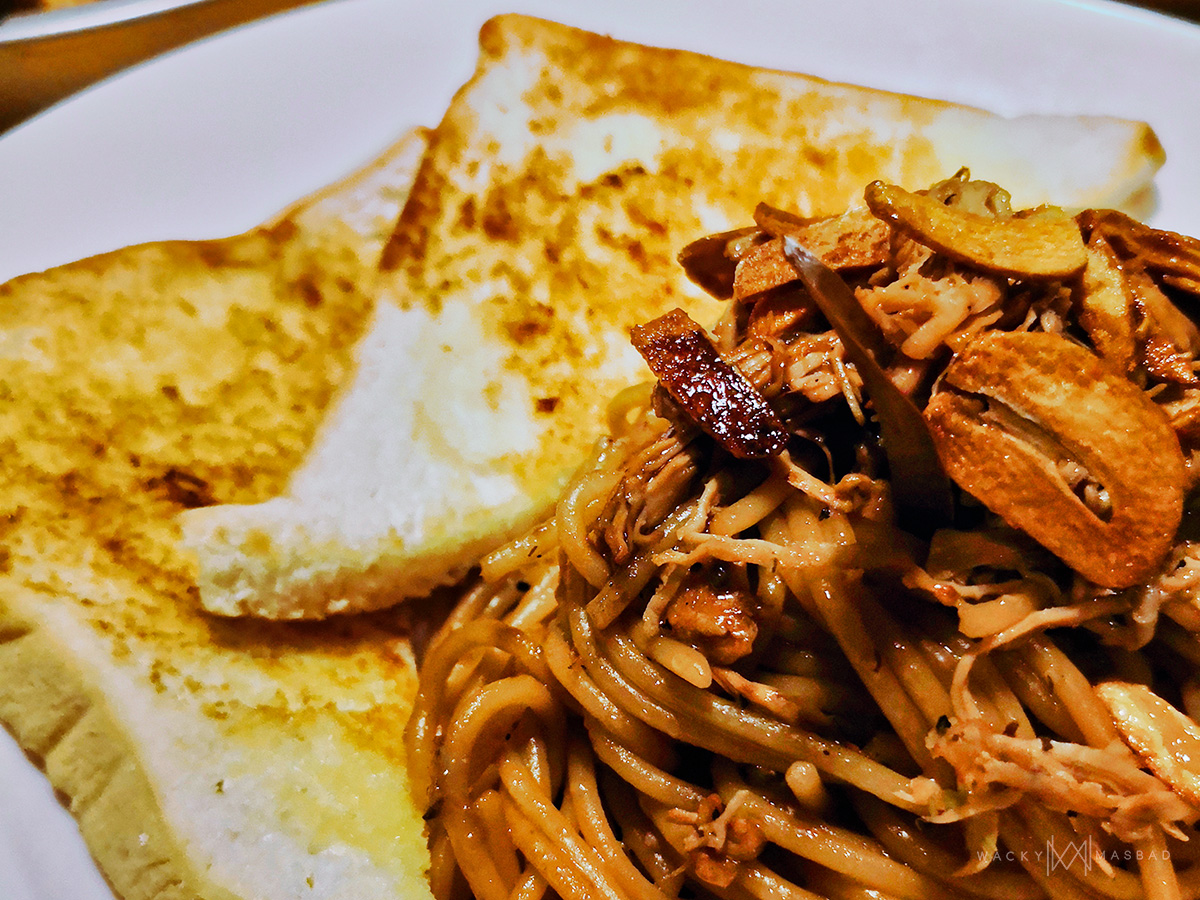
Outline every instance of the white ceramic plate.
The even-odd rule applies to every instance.
[[[1031,112],[1110,114],[1149,121],[1169,154],[1158,180],[1161,201],[1154,221],[1165,228],[1200,232],[1200,27],[1103,2],[1044,0],[925,0],[902,4],[887,0],[668,0],[608,0],[516,0],[509,6],[494,0],[334,0],[210,39],[114,78],[0,138],[0,279],[148,239],[216,237],[248,229],[291,201],[363,163],[413,124],[436,124],[449,98],[474,67],[476,27],[490,14],[516,9],[624,37],[896,90],[970,103],[1008,114]],[[112,900],[70,821],[39,774],[0,732],[0,898],[7,900]]]

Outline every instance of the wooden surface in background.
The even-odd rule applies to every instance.
[[[109,75],[191,41],[278,12],[312,3],[318,0],[206,0],[176,10],[107,26],[30,40],[0,42],[0,132],[32,116],[53,103]]]

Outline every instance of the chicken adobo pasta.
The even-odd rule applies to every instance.
[[[692,280],[726,304],[711,332],[678,310],[635,329],[632,338],[655,380],[614,397],[605,438],[541,526],[490,555],[423,656],[419,699],[407,733],[411,775],[427,821],[437,898],[906,898],[1154,898],[1200,897],[1200,546],[1193,501],[1199,440],[1200,243],[1105,210],[1011,209],[1007,192],[964,171],[921,192],[875,182],[861,208],[813,221],[762,205],[742,229],[697,240],[679,256]]]

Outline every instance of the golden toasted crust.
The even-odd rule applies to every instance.
[[[348,226],[332,207],[309,204],[260,230],[227,240],[143,245],[15,280],[0,288],[0,353],[4,358],[0,420],[0,521],[4,550],[0,586],[0,719],[43,765],[56,788],[66,796],[96,860],[119,895],[126,898],[421,896],[424,852],[420,822],[409,804],[399,740],[415,686],[405,618],[386,614],[322,628],[213,621],[196,606],[193,566],[178,550],[178,512],[197,503],[259,500],[279,491],[311,440],[327,402],[350,367],[350,354],[373,302],[362,290],[382,242]]]
[[[459,93],[439,126],[382,262],[395,278],[390,292],[401,303],[471,307],[477,320],[495,322],[495,338],[506,358],[505,368],[529,385],[524,409],[537,436],[538,452],[498,462],[498,468],[525,484],[531,494],[554,473],[572,465],[596,435],[606,401],[614,390],[647,374],[622,342],[630,327],[679,305],[700,322],[712,321],[716,308],[687,283],[674,255],[696,237],[748,224],[759,201],[806,215],[834,214],[862,201],[864,185],[876,178],[921,189],[970,163],[974,176],[1013,186],[1019,202],[1072,205],[1121,200],[1147,183],[1163,157],[1151,130],[1141,123],[1048,117],[1008,121],[978,110],[741,65],[683,51],[649,48],[522,16],[493,18],[481,30],[482,57],[473,80]],[[1059,159],[1049,149],[1059,135],[1092,136],[1103,162]]]

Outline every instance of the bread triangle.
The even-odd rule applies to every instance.
[[[456,578],[486,551],[532,524],[553,503],[566,478],[602,432],[609,397],[648,374],[628,341],[628,328],[680,305],[701,322],[715,318],[717,305],[688,283],[674,256],[690,239],[746,224],[759,201],[815,217],[861,203],[864,185],[877,178],[920,189],[969,164],[974,175],[1012,188],[1015,205],[1115,206],[1138,210],[1164,157],[1152,130],[1143,123],[1100,117],[1030,116],[1008,120],[985,111],[623,42],[530,17],[507,14],[483,26],[478,70],[454,99],[435,133],[410,197],[386,249],[380,287],[386,299],[368,343],[360,383],[351,387],[286,493],[266,504],[202,509],[186,516],[187,541],[199,557],[202,601],[220,614],[299,618],[386,606]]]
[[[223,240],[147,244],[16,279],[0,288],[0,354],[4,355],[2,553],[0,580],[0,718],[67,801],[103,874],[122,899],[425,897],[422,824],[409,803],[399,736],[410,707],[414,676],[405,615],[383,614],[319,628],[214,619],[198,610],[192,565],[179,546],[178,512],[201,503],[263,500],[280,490],[308,445],[329,399],[351,368],[351,354],[373,304],[367,285],[427,140],[421,132],[407,136],[370,167],[247,234]]]

